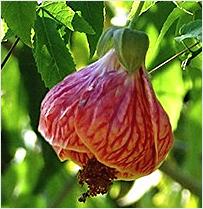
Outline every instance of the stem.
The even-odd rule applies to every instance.
[[[192,45],[188,48],[185,49],[174,55],[162,63],[157,66],[153,69],[148,72],[150,74],[162,67],[168,63],[174,60],[175,59],[179,56],[183,54],[188,51],[188,50],[192,48],[198,44],[200,43],[198,42]]]
[[[9,51],[4,59],[1,64],[1,70],[3,70],[4,65],[5,65],[12,53],[14,49],[18,42],[19,42],[20,38],[18,37],[11,47]]]
[[[137,9],[134,15],[133,16],[132,20],[130,22],[128,27],[132,29],[135,29],[136,22],[138,18],[143,6],[145,2],[144,1],[140,1]]]
[[[183,187],[190,190],[190,191],[196,195],[201,198],[202,193],[201,182],[199,182],[195,179],[183,172],[183,170],[177,167],[173,162],[169,161],[165,161],[160,168],[160,170],[166,174],[181,185]]]

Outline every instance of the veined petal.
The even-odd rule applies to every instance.
[[[86,152],[86,153],[74,151],[72,150],[63,149],[63,148],[57,146],[53,146],[53,148],[57,154],[60,160],[63,161],[67,160],[71,160],[81,167],[86,165],[89,159],[93,158],[93,155],[90,153]]]
[[[84,152],[89,152],[89,151],[76,134],[74,124],[75,112],[75,108],[77,107],[79,100],[81,94],[88,84],[89,80],[88,79],[89,72],[92,68],[88,68],[66,77],[63,81],[51,89],[46,96],[43,101],[41,107],[41,111],[39,125],[38,129],[43,136],[51,145],[59,147],[68,150]]]
[[[68,76],[60,83],[50,90],[43,101],[41,107],[41,112],[39,126],[39,131],[52,146],[61,160],[71,159],[79,165],[83,167],[91,160],[95,158],[105,166],[116,169],[116,175],[117,179],[122,179],[131,180],[150,173],[156,169],[164,159],[172,145],[173,139],[172,132],[168,116],[158,101],[153,90],[143,67],[130,74],[123,68],[119,62],[114,50],[110,50],[107,54],[96,62],[88,66],[80,71]]]
[[[111,69],[105,71],[98,79],[91,91],[86,91],[81,98],[85,103],[77,106],[75,124],[76,131],[81,140],[90,151],[94,154],[98,161],[110,167],[115,168],[122,173],[129,173],[122,176],[124,178],[146,175],[154,171],[161,162],[166,156],[172,145],[173,139],[170,123],[167,115],[161,106],[156,97],[149,81],[143,68],[131,76],[124,70],[112,69],[110,64]]]

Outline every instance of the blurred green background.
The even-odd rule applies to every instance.
[[[5,66],[1,75],[1,105],[2,109],[1,134],[1,170],[2,180],[1,207],[8,207],[126,207],[187,207],[192,208],[201,207],[201,180],[202,172],[201,163],[202,113],[201,105],[202,97],[201,93],[202,85],[201,53],[189,62],[184,70],[180,65],[188,56],[181,56],[149,75],[158,98],[169,115],[175,138],[175,143],[166,161],[161,168],[150,175],[130,182],[115,181],[108,194],[89,199],[84,203],[78,203],[77,198],[86,190],[77,183],[76,175],[79,167],[70,161],[61,163],[49,144],[42,138],[37,130],[39,116],[40,104],[47,91],[36,66],[32,53],[32,49],[19,42]],[[156,2],[156,4],[149,4],[150,8],[139,17],[137,28],[147,32],[150,40],[150,47],[146,59],[146,68],[150,70],[186,47],[182,43],[178,43],[174,38],[178,35],[180,27],[184,24],[195,19],[201,19],[201,5],[194,2],[189,2],[195,15],[189,15],[190,9],[171,21],[171,26],[159,44],[157,40],[158,37],[171,12],[178,6],[172,2]],[[106,29],[111,25],[125,25],[133,1],[113,1],[105,3],[105,20],[104,25]],[[84,33],[74,32],[71,37],[70,46],[77,69],[83,67],[97,59],[96,55],[90,60],[87,40]],[[16,38],[11,37],[1,42],[2,61]],[[187,44],[195,43],[191,38]]]

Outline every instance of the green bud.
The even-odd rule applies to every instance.
[[[114,47],[118,56],[119,60],[124,67],[130,72],[133,72],[138,69],[144,64],[145,60],[146,53],[148,49],[149,45],[149,40],[147,34],[141,31],[134,30],[127,28],[121,28],[114,31],[113,35]]]
[[[103,56],[106,53],[112,48],[113,48],[113,37],[114,31],[115,31],[120,28],[118,27],[115,26],[108,28],[101,36],[98,42],[97,49],[97,53],[99,57]]]

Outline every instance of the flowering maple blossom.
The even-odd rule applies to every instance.
[[[89,186],[89,191],[83,195],[84,200],[88,196],[93,196],[99,193],[106,193],[113,179],[131,180],[151,173],[157,168],[165,158],[173,143],[173,139],[171,127],[168,116],[157,99],[153,89],[145,71],[144,65],[130,73],[121,65],[114,49],[110,49],[104,56],[94,63],[77,72],[67,76],[64,80],[50,90],[42,102],[39,126],[39,130],[44,137],[52,146],[61,160],[65,160],[70,159],[83,168],[78,175],[80,183],[86,182]]]

